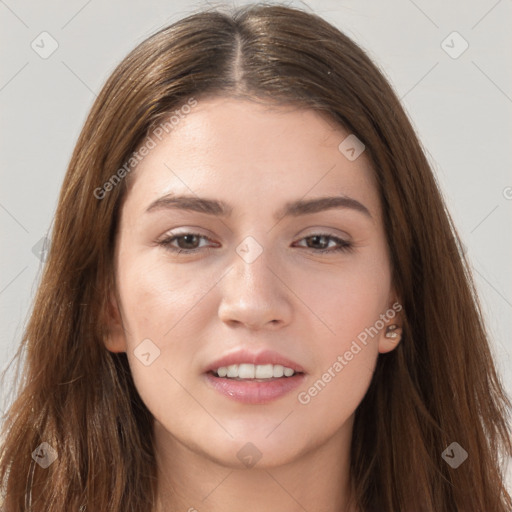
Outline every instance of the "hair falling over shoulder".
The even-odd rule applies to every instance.
[[[469,267],[460,249],[460,242],[418,138],[389,83],[363,50],[337,29],[315,14],[279,5],[255,4],[228,12],[211,8],[191,15],[157,32],[135,48],[115,69],[98,96],[80,134],[61,189],[47,261],[17,356],[23,363],[23,377],[3,421],[0,460],[0,476],[5,512],[35,511],[146,512],[155,504],[156,480],[151,415],[136,392],[125,354],[106,351],[104,313],[113,284],[113,252],[120,208],[127,189],[125,179],[99,200],[95,192],[122,168],[153,126],[190,99],[223,94],[269,103],[292,104],[320,111],[363,141],[374,171],[382,204],[394,282],[406,315],[401,345],[388,354],[380,354],[370,388],[356,412],[351,450],[351,476],[361,512],[510,512],[512,501],[505,487],[502,463],[512,452],[509,414],[511,405],[496,370]],[[455,441],[469,454],[465,462],[455,470],[442,459],[442,452]],[[52,464],[36,464],[38,457]]]

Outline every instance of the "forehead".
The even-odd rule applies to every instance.
[[[132,171],[129,198],[133,202],[149,204],[156,197],[169,193],[207,195],[236,204],[241,208],[260,208],[275,203],[276,210],[285,201],[322,195],[350,195],[365,203],[374,216],[378,216],[379,201],[371,167],[364,153],[354,160],[349,160],[338,146],[351,134],[327,117],[314,110],[287,106],[262,105],[253,101],[221,97],[196,100],[197,104],[184,115],[175,118],[171,130],[150,133],[147,146],[153,146]]]

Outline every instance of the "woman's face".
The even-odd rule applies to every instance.
[[[353,415],[368,388],[379,352],[391,351],[397,344],[384,337],[383,325],[395,323],[395,300],[379,199],[367,158],[352,136],[339,146],[349,134],[311,110],[271,109],[252,102],[225,98],[202,99],[166,134],[152,135],[151,147],[130,177],[131,184],[122,210],[116,248],[116,271],[118,320],[114,319],[108,348],[113,351],[126,351],[138,392],[168,440],[225,465],[239,467],[248,463],[245,454],[259,459],[259,467],[284,464],[336,438],[349,439]],[[217,377],[208,369],[237,363],[244,364],[241,377]],[[296,370],[294,377],[283,376],[279,364]],[[326,197],[342,199],[336,203],[307,203]],[[222,365],[217,360],[236,354]],[[201,207],[200,199],[211,201]]]

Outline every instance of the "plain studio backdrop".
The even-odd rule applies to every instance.
[[[512,0],[451,1],[401,0],[374,1],[313,0],[286,4],[315,12],[345,32],[366,50],[394,86],[425,148],[469,257],[492,341],[496,361],[508,391],[512,395],[512,271],[512,173],[512,69],[510,65]],[[218,3],[153,0],[148,2],[120,0],[74,0],[66,2],[0,0],[0,45],[2,49],[0,74],[1,144],[0,230],[1,234],[0,275],[0,369],[4,369],[16,350],[41,273],[45,241],[57,203],[58,194],[72,150],[92,103],[115,66],[134,46],[157,30],[201,8]],[[0,393],[2,412],[6,405],[6,389]],[[237,2],[223,5],[242,5]]]

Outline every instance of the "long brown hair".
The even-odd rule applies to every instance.
[[[402,342],[390,353],[380,354],[370,388],[356,411],[351,450],[351,474],[357,503],[362,511],[507,512],[512,508],[512,501],[505,487],[500,457],[512,455],[511,434],[507,416],[511,405],[496,372],[472,279],[457,235],[419,141],[390,85],[360,47],[317,15],[283,6],[256,4],[227,13],[217,9],[195,13],[157,32],[134,49],[110,76],[94,104],[76,144],[60,194],[48,257],[18,356],[26,352],[22,384],[5,418],[0,470],[7,512],[34,510],[106,512],[147,511],[155,502],[156,477],[151,415],[136,392],[125,353],[112,353],[105,349],[105,313],[113,283],[113,255],[119,211],[126,192],[126,179],[117,180],[100,199],[97,192],[130,158],[154,126],[187,101],[213,95],[248,97],[270,104],[295,104],[322,112],[364,142],[378,184],[392,264],[393,281],[405,312]],[[468,453],[468,458],[455,470],[441,455],[455,441]],[[32,455],[43,442],[56,451],[57,460],[43,469]]]

